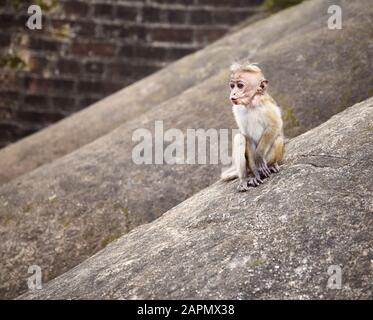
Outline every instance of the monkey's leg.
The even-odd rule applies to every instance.
[[[278,163],[282,160],[284,153],[284,140],[282,136],[278,136],[280,137],[277,137],[272,146],[266,155],[266,161],[268,165],[269,170],[274,173],[278,173],[280,169],[279,165]]]
[[[233,151],[233,162],[238,174],[239,179],[240,181],[237,189],[241,192],[246,191],[249,189],[247,178],[248,174],[247,169],[247,163],[245,155],[246,143],[246,138],[243,134],[239,133],[237,134],[236,134],[234,138]]]
[[[248,166],[251,172],[251,176],[248,180],[248,184],[255,187],[260,185],[260,184],[264,182],[261,180],[260,173],[255,164],[255,152],[256,146],[254,142],[251,138],[247,137],[246,138],[246,147],[245,151],[246,157],[248,164]]]
[[[255,164],[259,171],[262,177],[269,177],[271,173],[268,162],[268,155],[273,148],[274,143],[277,138],[279,134],[277,129],[275,125],[272,125],[267,127],[263,133],[261,138],[255,151]]]
[[[221,174],[221,179],[224,181],[229,181],[237,178],[238,176],[238,174],[235,166],[233,164],[233,166],[225,171]]]

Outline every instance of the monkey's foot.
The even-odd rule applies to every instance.
[[[259,166],[258,170],[260,174],[260,176],[266,178],[270,176],[272,172],[271,171],[269,167],[264,163],[260,166]]]
[[[276,163],[273,164],[273,165],[269,167],[269,170],[274,173],[278,173],[280,170],[280,168],[278,164]]]
[[[272,173],[270,170],[270,168],[269,166],[266,170],[260,169],[258,169],[259,174],[262,179],[264,178],[268,178]]]
[[[266,162],[263,157],[256,153],[255,156],[255,164],[258,170],[261,177],[265,178],[270,176],[271,174],[271,172]],[[255,171],[254,174],[256,175]]]
[[[250,185],[254,187],[256,187],[263,183],[263,182],[260,177],[253,177],[249,179],[248,179],[247,183],[249,184],[247,185]]]
[[[240,192],[244,192],[249,190],[250,186],[255,187],[256,187],[263,183],[263,181],[259,176],[257,177],[252,177],[240,182],[237,188],[238,191]]]
[[[244,192],[249,190],[249,185],[247,180],[243,181],[241,181],[238,186],[237,189],[240,192]]]

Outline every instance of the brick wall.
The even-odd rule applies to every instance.
[[[92,103],[161,68],[169,63],[210,43],[225,34],[229,28],[247,18],[256,11],[262,0],[105,0],[40,0],[36,1],[0,0],[0,147],[38,130]],[[31,3],[39,3],[43,9],[43,30],[30,30],[24,26],[28,18],[27,9]]]

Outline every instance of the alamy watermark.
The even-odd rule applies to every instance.
[[[42,274],[41,267],[37,265],[31,265],[28,269],[28,273],[31,274],[32,274],[27,280],[28,289],[32,291],[42,289]]]
[[[213,164],[231,165],[232,160],[229,154],[230,134],[232,139],[239,131],[239,129],[216,129],[212,128],[206,129],[187,129],[186,132],[176,128],[172,128],[165,131],[163,121],[159,120],[154,122],[154,136],[151,130],[143,128],[138,128],[132,133],[132,142],[138,142],[132,150],[132,159],[135,164]]]
[[[327,23],[329,29],[333,30],[338,29],[338,30],[342,29],[342,10],[341,6],[334,4],[329,6],[327,11],[329,15],[329,17]]]
[[[36,30],[34,29],[41,30],[42,28],[42,10],[40,6],[38,5],[30,5],[28,8],[28,14],[30,15],[26,23],[26,26],[31,30]]]
[[[342,268],[338,265],[331,265],[330,267],[329,265],[327,272],[329,276],[327,284],[327,288],[330,289],[341,289],[342,287]]]
[[[31,30],[42,30],[42,15],[43,15],[41,7],[39,5],[33,4],[28,7],[28,14],[30,15],[25,25]],[[342,9],[340,5],[336,4],[332,4],[327,7],[327,12],[329,16],[327,22],[328,28],[332,30],[338,29],[338,30],[342,29]]]

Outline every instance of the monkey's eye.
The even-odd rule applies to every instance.
[[[232,82],[230,85],[231,90],[232,89],[234,88],[234,84]]]
[[[240,83],[236,86],[240,89],[241,89],[245,86],[241,83]]]

